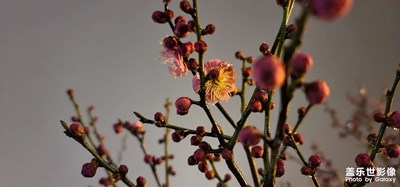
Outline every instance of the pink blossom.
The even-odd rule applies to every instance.
[[[168,66],[170,73],[175,77],[183,77],[187,75],[188,71],[187,65],[184,63],[183,58],[179,53],[178,51],[174,49],[172,50],[165,47],[164,48],[161,53],[164,59],[164,63],[169,63]]]
[[[311,56],[307,54],[303,53],[298,53],[300,54],[295,55],[291,61],[290,60],[289,72],[293,75],[297,77],[301,77],[302,76],[311,68],[313,64],[313,60]]]
[[[205,87],[206,99],[209,103],[213,104],[217,103],[221,100],[228,101],[230,97],[231,92],[235,91],[236,87],[235,82],[236,84],[236,77],[233,66],[230,62],[222,61],[218,59],[214,59],[205,63],[204,67],[204,71],[206,75],[211,72],[215,75],[213,76],[207,76],[213,78],[205,81]],[[192,82],[193,86],[193,90],[198,93],[200,89],[200,77],[198,73],[194,77]]]
[[[262,57],[256,61],[254,68],[254,72],[253,74],[256,84],[266,90],[273,89],[273,88],[281,86],[283,84],[285,77],[285,71],[283,66],[281,62],[277,57],[273,56],[264,56]]]
[[[350,0],[311,0],[310,5],[312,11],[314,15],[321,19],[328,21],[334,20],[344,16],[348,13],[354,1]]]

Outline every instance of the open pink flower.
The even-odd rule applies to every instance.
[[[204,67],[204,71],[207,78],[205,85],[206,99],[209,103],[214,104],[221,100],[228,101],[230,97],[230,93],[236,89],[236,77],[233,66],[231,63],[217,59],[213,59],[205,63]],[[198,93],[200,89],[200,77],[198,73],[194,77],[192,82],[194,91]]]
[[[176,49],[169,49],[165,47],[164,48],[161,53],[164,59],[164,62],[162,63],[169,63],[168,66],[170,73],[175,77],[183,77],[187,75],[188,71],[187,65],[184,63],[183,58]]]

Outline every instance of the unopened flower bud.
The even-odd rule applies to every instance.
[[[282,160],[278,160],[277,168],[276,173],[276,177],[278,177],[278,178],[283,176],[285,172],[285,170],[284,165]]]
[[[312,168],[308,166],[303,166],[300,171],[301,171],[302,174],[308,176],[312,174],[313,172],[313,168]]]
[[[194,135],[196,136],[192,136],[190,140],[191,144],[192,145],[196,146],[199,145],[199,144],[202,140],[202,136],[198,135]]]
[[[357,166],[362,167],[368,167],[372,166],[372,163],[368,154],[362,153],[360,154],[358,154],[355,160]]]
[[[177,143],[181,141],[181,140],[185,138],[184,135],[183,137],[179,131],[176,131],[172,133],[171,136],[173,141]]]
[[[291,24],[287,26],[285,34],[285,38],[287,39],[291,39],[294,35],[297,29],[297,26],[295,24]]]
[[[179,44],[178,51],[179,49],[179,54],[181,54],[181,56],[185,57],[189,57],[194,51],[194,44],[191,42],[188,42],[184,43],[180,45]]]
[[[231,152],[230,150],[226,148],[222,150],[221,154],[223,159],[227,160],[231,160],[233,156],[232,150]]]
[[[243,74],[243,78],[248,78],[251,74],[252,76],[252,69],[253,68],[250,67],[246,68],[244,71],[243,69],[242,76]]]
[[[376,142],[377,138],[377,134],[373,133],[372,133],[368,135],[367,138],[368,142],[372,145],[374,145]]]
[[[263,91],[257,91],[254,96],[254,99],[260,101],[262,103],[266,103],[267,101],[267,94]]]
[[[208,143],[204,141],[203,141],[199,143],[198,147],[203,150],[210,150],[211,149],[211,145]]]
[[[167,21],[172,20],[172,19],[174,16],[174,12],[171,10],[166,10],[165,13],[164,13],[167,20]]]
[[[165,121],[165,119],[162,113],[161,112],[157,112],[156,114],[155,112],[154,119],[156,122],[160,122],[164,123]]]
[[[253,101],[250,105],[250,111],[255,112],[262,112],[263,110],[262,103],[258,100],[253,100]]]
[[[303,136],[297,133],[295,134],[293,134],[293,138],[296,142],[300,144],[300,145],[304,143],[304,138],[302,137]]]
[[[184,17],[180,15],[181,16],[176,17],[174,21],[175,24],[180,23],[186,23],[186,21]]]
[[[244,58],[243,53],[239,51],[238,50],[235,54],[235,58],[239,60],[243,60]]]
[[[316,155],[311,155],[309,158],[309,162],[310,166],[315,168],[320,166],[321,162],[321,160],[320,156]]]
[[[202,162],[198,164],[198,170],[203,173],[204,173],[209,170],[209,167],[207,163],[206,162]]]
[[[209,180],[213,179],[215,176],[215,172],[212,170],[208,170],[210,171],[206,171],[205,174],[206,178]]]
[[[113,128],[116,134],[120,134],[122,132],[123,128],[123,126],[121,124],[117,123],[113,125]]]
[[[188,69],[192,71],[196,71],[197,70],[199,65],[196,59],[192,58],[190,58],[187,63],[187,65]]]
[[[157,11],[153,12],[152,16],[152,20],[156,23],[160,23],[160,24],[168,22],[167,21],[167,19],[165,13],[160,11]]]
[[[143,126],[141,122],[139,121],[135,121],[130,127],[130,128],[132,131],[132,133],[137,134],[139,134],[143,132]]]
[[[145,154],[144,161],[144,162],[150,165],[152,165],[154,162],[154,157],[151,155],[147,154],[146,156]]]
[[[389,121],[390,119],[390,125],[391,127],[399,129],[400,127],[400,112],[398,111],[393,112],[390,116]]]
[[[310,4],[311,12],[317,17],[323,20],[330,21],[340,18],[346,15],[349,11],[352,5],[353,0],[310,0]]]
[[[205,154],[204,150],[200,149],[197,149],[194,153],[193,155],[195,160],[198,161],[203,161],[205,158]]]
[[[387,156],[390,158],[398,158],[400,154],[400,146],[395,144],[390,144],[385,147]]]
[[[260,52],[264,55],[270,54],[269,53],[269,48],[268,44],[264,42],[264,43],[261,44],[259,48]]]
[[[180,22],[175,25],[175,29],[174,32],[176,36],[180,38],[184,38],[188,36],[189,35],[189,31],[188,26],[187,24],[183,22]]]
[[[205,127],[203,126],[199,126],[197,127],[196,128],[196,134],[202,136],[206,133]]]
[[[207,45],[203,40],[199,40],[194,44],[195,50],[196,52],[200,53],[204,53],[207,49]]]
[[[123,176],[125,176],[128,172],[128,167],[125,165],[120,165],[118,169],[119,173]]]
[[[145,187],[146,185],[146,180],[143,176],[139,176],[136,180],[137,186],[140,187]]]
[[[216,26],[212,24],[208,24],[205,29],[206,30],[204,30],[206,34],[210,35],[214,33],[216,29],[215,27]]]
[[[74,96],[74,90],[71,88],[67,90],[67,95],[71,98],[75,97]]]
[[[232,176],[231,175],[227,173],[228,174],[225,174],[223,181],[225,182],[229,182],[227,181],[231,180]]]
[[[186,13],[189,14],[191,14],[193,11],[193,9],[190,3],[191,2],[189,2],[186,0],[182,0],[179,5],[181,10]]]
[[[241,143],[246,146],[253,146],[259,143],[260,139],[260,135],[259,137],[260,132],[258,131],[256,127],[252,126],[247,126],[240,131],[239,136],[238,138]]]
[[[198,161],[195,160],[193,155],[192,154],[189,158],[188,156],[188,161],[187,159],[188,165],[192,165],[190,166],[198,164]]]
[[[69,132],[72,136],[76,138],[80,138],[82,139],[84,138],[86,133],[85,132],[81,125],[77,123],[72,123],[69,128]]]
[[[97,166],[91,163],[85,163],[82,167],[81,174],[85,177],[90,178],[94,176],[96,174]]]
[[[276,87],[280,87],[284,82],[285,78],[285,71],[283,65],[283,64],[280,60],[280,59],[274,56],[264,56],[259,59],[256,62],[253,69],[253,76],[257,85],[266,90],[272,89]]]
[[[290,62],[289,65],[289,71],[292,76],[296,77],[300,77],[310,70],[313,64],[313,60],[311,56],[307,54],[303,53],[297,53]]]
[[[186,115],[188,113],[192,103],[191,104],[191,100],[187,97],[181,97],[176,100],[175,105],[177,109],[177,114],[180,115]]]
[[[263,155],[264,151],[262,147],[260,146],[254,146],[251,150],[251,156],[255,158],[261,158]]]
[[[306,108],[304,107],[299,107],[301,108],[297,108],[299,109],[297,110],[299,118],[304,116],[306,112]]]
[[[167,48],[168,49],[172,49],[170,50],[176,49],[178,45],[178,41],[175,37],[171,36],[169,36],[163,39],[163,46]]]
[[[319,80],[305,85],[305,89],[306,97],[310,104],[321,104],[325,102],[328,98],[330,94],[330,90],[328,86],[324,81]]]
[[[196,26],[194,21],[193,20],[189,20],[187,23],[189,31],[191,32],[195,32],[196,30]]]

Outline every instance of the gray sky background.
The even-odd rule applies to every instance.
[[[77,98],[82,107],[96,105],[95,113],[100,117],[99,128],[107,137],[106,144],[115,156],[119,149],[122,136],[113,134],[112,125],[118,118],[135,121],[132,111],[139,111],[150,118],[156,111],[163,111],[163,103],[168,96],[172,101],[181,96],[196,97],[191,88],[191,76],[176,80],[170,76],[166,66],[161,63],[160,47],[159,42],[171,32],[168,26],[152,23],[151,12],[163,9],[162,1],[104,0],[17,0],[0,0],[0,117],[2,130],[0,130],[0,186],[33,186],[37,187],[97,185],[98,178],[105,175],[100,170],[94,179],[83,178],[80,173],[82,164],[89,161],[91,157],[81,146],[64,135],[58,120],[69,120],[74,111],[65,93],[66,88],[75,88]],[[400,0],[356,0],[352,10],[346,18],[330,23],[311,18],[304,39],[304,44],[300,50],[313,56],[315,63],[313,68],[307,76],[307,80],[324,79],[329,85],[332,93],[329,103],[337,109],[343,122],[349,117],[353,107],[345,100],[345,92],[356,93],[359,86],[364,85],[371,97],[378,97],[384,87],[391,85],[396,65],[400,62],[400,33],[399,14]],[[259,56],[258,47],[264,41],[272,44],[280,23],[281,11],[274,1],[260,1],[219,0],[219,1],[199,1],[201,24],[214,23],[217,29],[215,35],[204,38],[209,47],[205,59],[219,58],[239,65],[233,54],[239,49],[246,55]],[[309,148],[312,142],[318,142],[343,176],[345,166],[354,166],[354,157],[365,149],[352,139],[338,140],[337,130],[331,130],[329,116],[322,112],[323,106],[314,107],[300,132],[304,135],[306,143],[301,147],[306,156],[310,154]],[[189,146],[189,138],[178,144],[171,143],[171,152],[175,153],[176,159],[172,161],[178,175],[171,179],[172,186],[215,186],[215,181],[210,182],[194,167],[187,166],[186,159],[196,148]],[[149,168],[142,162],[143,156],[135,139],[130,137],[123,161],[130,168],[129,175],[133,180],[141,174],[147,178],[149,186],[154,186]],[[204,114],[194,107],[187,117],[172,116],[171,122],[191,128],[208,124]],[[299,174],[300,165],[288,162],[285,176],[278,181],[293,179],[297,186],[311,186],[310,179]],[[150,152],[160,156],[163,146],[156,144],[164,131],[153,127],[147,127],[148,134],[146,141]],[[306,104],[303,93],[297,91],[288,123],[295,123],[295,109]],[[239,119],[238,98],[233,98],[231,104],[223,103],[233,115],[235,121]],[[242,151],[238,148],[236,158],[250,182],[251,180]],[[248,123],[261,127],[261,115],[253,115]],[[177,1],[173,1],[171,7],[179,16]],[[222,175],[226,173],[225,163],[220,163],[219,167]],[[227,134],[233,131],[224,123]],[[398,100],[393,109],[400,109]],[[234,179],[229,186],[238,186]],[[297,8],[293,15],[297,15]],[[218,113],[217,118],[222,119]]]

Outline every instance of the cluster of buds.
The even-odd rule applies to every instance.
[[[283,140],[283,144],[286,146],[288,146],[293,147],[295,143],[297,143],[301,145],[304,143],[304,139],[302,135],[298,133],[293,133],[292,130],[291,125],[286,123],[283,128],[285,135],[285,136]]]
[[[308,160],[308,161],[307,165],[303,166],[300,170],[300,172],[304,175],[308,176],[314,174],[316,170],[320,165],[321,163],[321,159],[319,155],[311,155]]]

